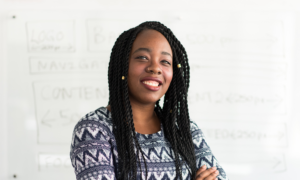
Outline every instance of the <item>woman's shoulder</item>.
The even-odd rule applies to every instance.
[[[198,127],[197,123],[191,120],[190,121],[190,130],[192,134],[195,133],[201,134],[202,136],[203,133],[199,127]]]
[[[112,125],[111,112],[107,110],[103,105],[95,110],[91,111],[82,117],[76,124],[74,129],[80,129],[88,127],[91,127],[105,129],[110,132],[112,131]]]

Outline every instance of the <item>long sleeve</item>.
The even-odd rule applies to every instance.
[[[196,162],[197,168],[199,168],[203,165],[205,165],[209,168],[214,166],[217,167],[218,172],[219,170],[218,180],[228,180],[228,179],[225,172],[215,157],[212,153],[210,148],[207,144],[205,140],[205,138],[202,131],[198,128],[197,124],[191,121],[191,130],[193,142],[195,146],[195,150]]]
[[[72,139],[70,155],[71,161],[74,168],[77,180],[99,180],[106,179],[115,180],[115,162],[113,157],[114,151],[111,135],[111,129],[102,121],[100,116],[96,113],[89,113],[83,118],[78,122],[74,129]]]

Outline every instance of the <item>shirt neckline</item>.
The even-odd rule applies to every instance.
[[[145,136],[149,136],[152,135],[150,136],[156,135],[161,136],[161,135],[163,132],[163,126],[161,121],[160,123],[160,130],[152,134],[142,134],[135,131],[136,135]],[[104,111],[110,119],[111,117],[112,119],[111,113],[106,107],[103,106],[99,108],[103,110],[104,110]]]

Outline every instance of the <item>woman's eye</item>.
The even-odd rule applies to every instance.
[[[147,57],[145,56],[138,56],[137,59],[147,59]]]
[[[165,60],[161,61],[165,63],[170,65],[172,64],[168,61]]]

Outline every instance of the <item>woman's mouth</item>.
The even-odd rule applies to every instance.
[[[152,86],[156,87],[159,86],[159,83],[155,81],[143,81],[142,83]]]
[[[148,90],[155,91],[159,90],[161,85],[160,84],[159,82],[155,81],[151,81],[147,80],[149,81],[142,81],[142,83]]]

